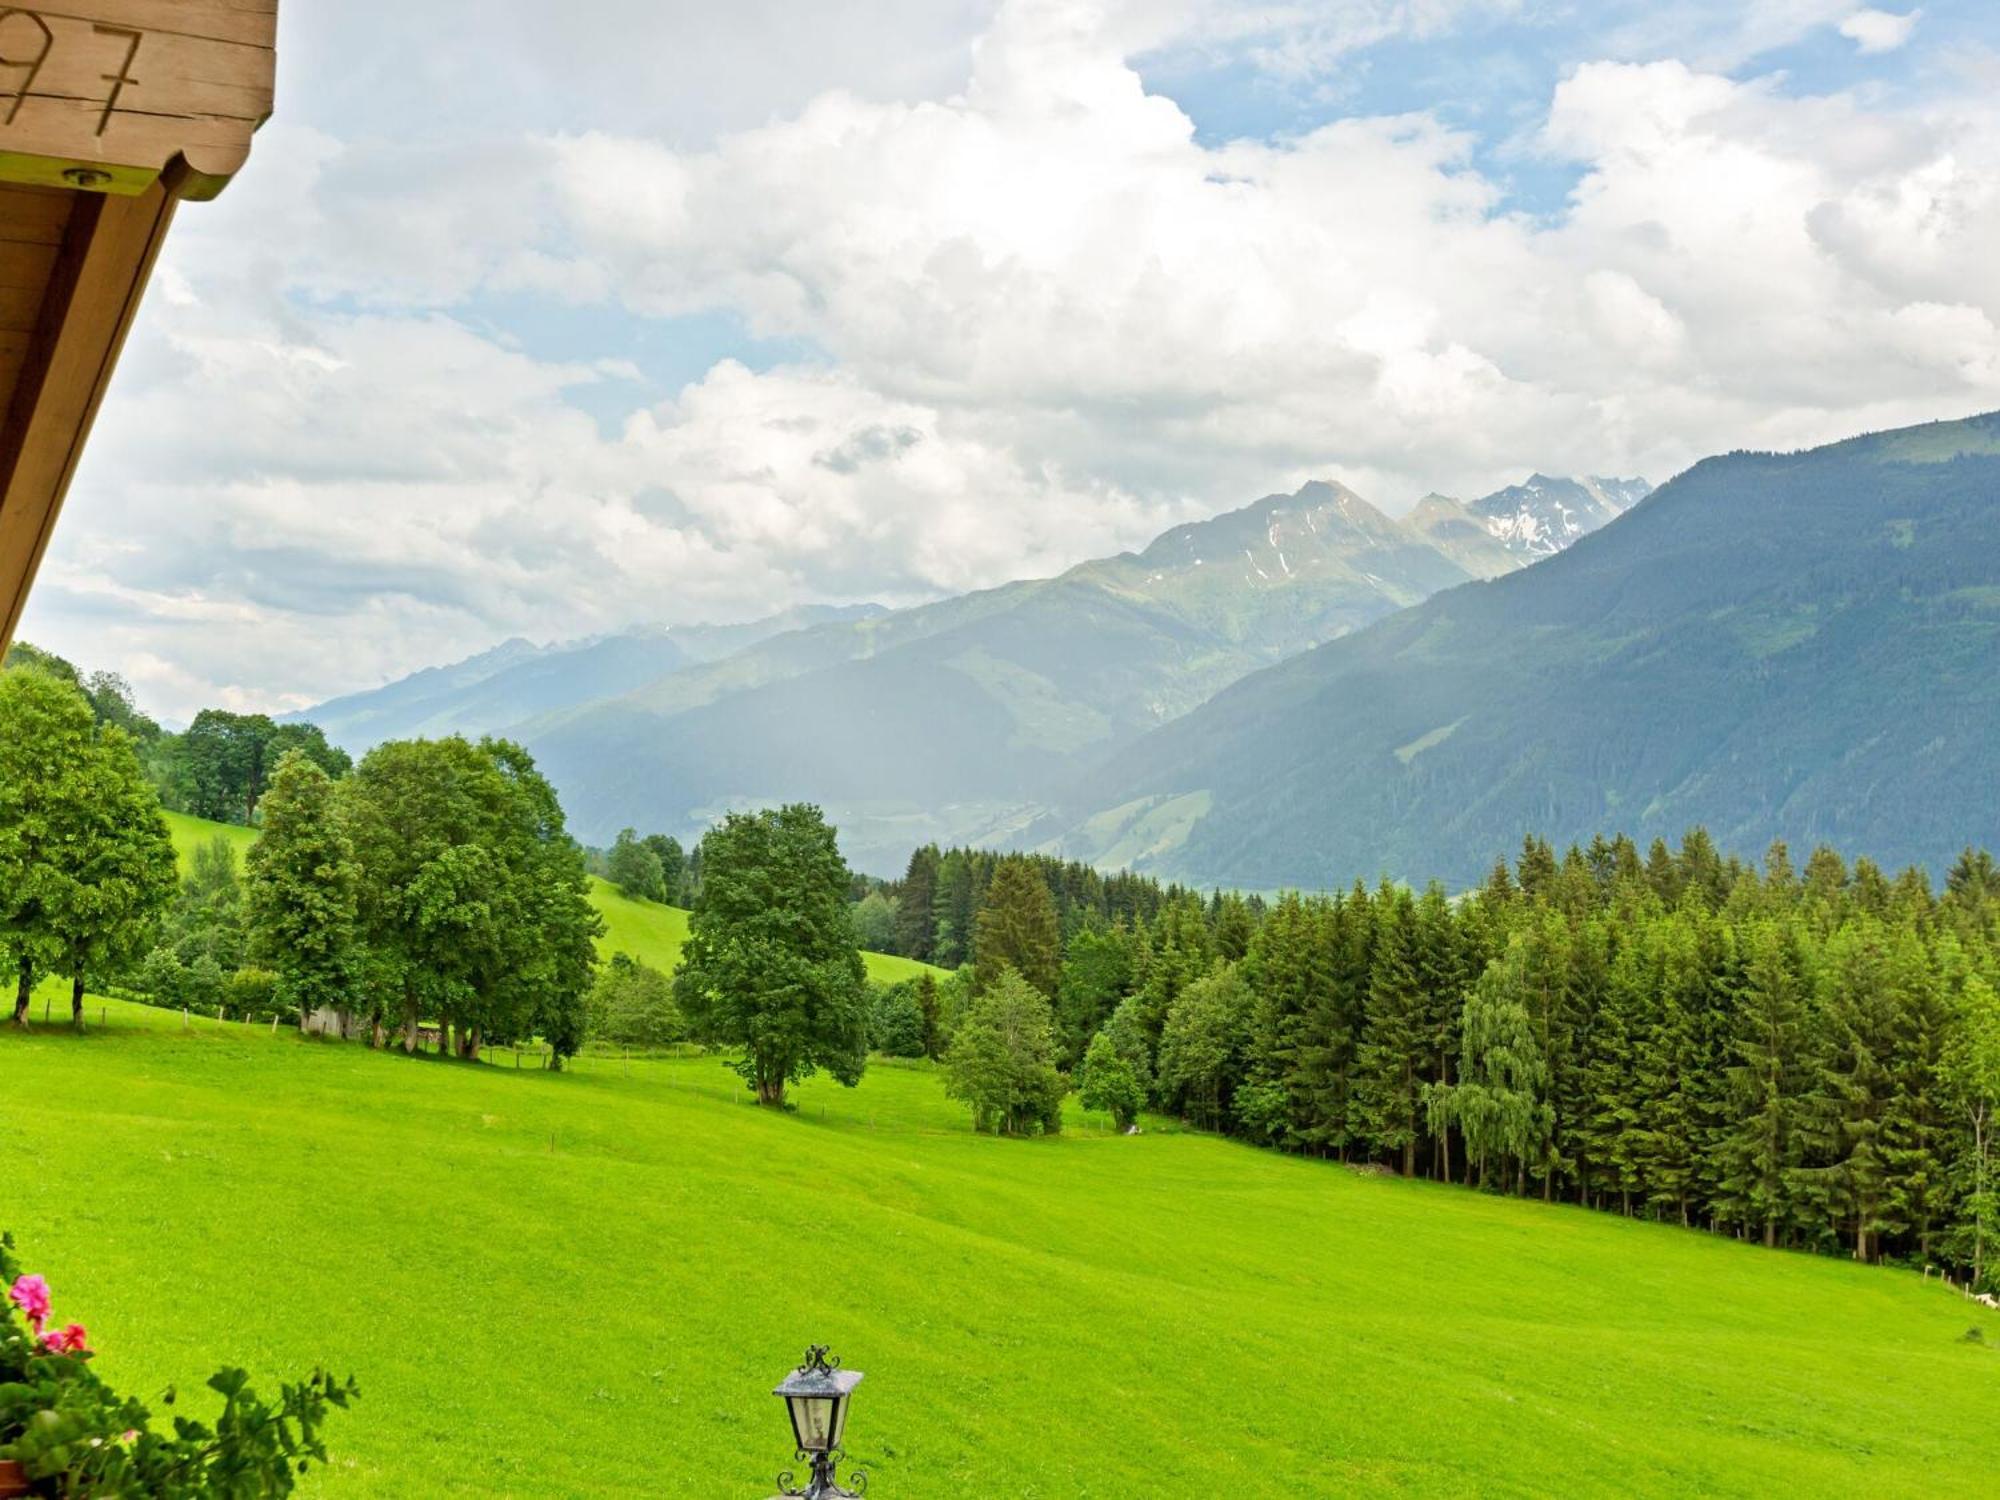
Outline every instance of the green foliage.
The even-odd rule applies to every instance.
[[[886,1056],[912,1058],[930,1056],[934,1041],[936,996],[934,981],[927,976],[919,980],[871,987],[868,1027],[871,1049]],[[931,989],[932,1025],[927,1033],[925,1012],[920,1002],[921,992],[927,984]]]
[[[360,1394],[354,1381],[338,1382],[322,1371],[282,1387],[276,1402],[258,1397],[243,1370],[223,1368],[206,1383],[224,1404],[212,1426],[177,1414],[167,1433],[155,1432],[146,1406],[117,1394],[95,1374],[89,1349],[47,1350],[38,1337],[42,1331],[9,1301],[0,1300],[0,1458],[18,1462],[37,1495],[144,1496],[165,1500],[237,1500],[241,1497],[290,1495],[312,1466],[329,1462],[320,1433],[332,1411],[345,1408]],[[0,1287],[12,1286],[21,1274],[11,1235],[0,1235]]]
[[[2000,1245],[2000,1189],[1996,1189],[1995,1152],[1996,1118],[2000,1118],[2000,992],[1982,976],[1968,976],[1959,996],[1959,1021],[1944,1049],[1942,1068],[1949,1097],[1969,1131],[1969,1148],[1963,1155],[1961,1177],[1966,1196],[1958,1252],[1970,1265],[1974,1287],[1987,1287],[1996,1281],[1990,1273],[1994,1248]],[[2000,899],[2000,891],[1989,887],[1990,896]]]
[[[851,908],[857,945],[865,949],[875,951],[893,951],[897,947],[898,937],[896,905],[881,889],[874,889]]]
[[[18,980],[13,1020],[24,1025],[36,972],[62,972],[72,977],[73,1016],[80,1024],[86,979],[124,969],[149,946],[153,921],[173,896],[175,874],[171,840],[126,731],[114,724],[99,729],[89,704],[71,680],[31,667],[0,672],[0,953],[11,958]]]
[[[668,899],[664,868],[658,852],[639,838],[635,830],[629,827],[620,831],[609,854],[607,869],[608,878],[628,898],[660,901]]]
[[[250,952],[273,966],[278,973],[277,1002],[302,1018],[322,1008],[340,1011],[352,1006],[359,874],[336,800],[335,784],[322,767],[296,750],[282,758],[262,803],[263,831],[247,855],[246,909]]]
[[[490,739],[475,746],[455,738],[378,745],[340,787],[341,824],[352,845],[357,876],[357,927],[369,979],[362,992],[379,1008],[375,1017],[400,1023],[406,1048],[414,1048],[418,1019],[431,1016],[459,1036],[459,1051],[475,1056],[480,1045],[541,1035],[558,1060],[582,1047],[585,1026],[584,1003],[596,962],[594,940],[603,925],[588,900],[589,883],[580,849],[568,838],[553,790],[518,745]]]
[[[1145,1092],[1133,1062],[1119,1052],[1113,1039],[1102,1031],[1091,1038],[1077,1075],[1078,1094],[1085,1108],[1111,1113],[1118,1130],[1127,1130],[1135,1123],[1145,1101]]]
[[[1000,861],[976,917],[976,940],[972,957],[979,971],[978,985],[983,988],[1009,969],[1046,998],[1055,996],[1061,975],[1061,934],[1055,904],[1039,871],[1029,862],[1019,858]]]
[[[1224,964],[1184,988],[1168,1010],[1158,1051],[1157,1087],[1163,1103],[1201,1125],[1219,1129],[1228,1118],[1234,1093],[1244,1074],[1251,1006],[1248,988],[1236,966]]]
[[[1009,1135],[1056,1134],[1061,1128],[1061,1102],[1069,1089],[1057,1066],[1053,1012],[1045,995],[1009,967],[1001,970],[972,1001],[955,1032],[943,1063],[947,1096],[966,1102],[972,1109],[975,1130]]]
[[[591,1039],[642,1047],[663,1047],[681,1039],[686,1028],[674,1000],[672,982],[666,973],[620,952],[599,968],[587,1001],[587,1034]]]
[[[1063,960],[1056,996],[1058,1016],[1066,1061],[1073,1065],[1081,1060],[1096,1032],[1103,1026],[1133,983],[1133,955],[1130,934],[1122,928],[1110,928],[1095,919],[1069,942]]]
[[[701,845],[702,889],[691,918],[689,939],[675,985],[675,997],[697,1036],[744,1049],[738,1070],[763,1104],[781,1105],[786,1087],[824,1069],[849,1086],[859,1081],[867,1056],[865,973],[847,908],[849,874],[833,833],[816,807],[796,804],[757,813],[732,813],[706,836]]]
[[[240,714],[218,709],[203,709],[171,746],[163,791],[179,809],[213,821],[253,824],[269,778],[286,755],[294,751],[305,756],[334,779],[343,778],[352,767],[349,755],[328,742],[322,730],[311,724],[277,724],[264,714]]]
[[[1553,1115],[1546,1098],[1549,1082],[1548,1063],[1536,1040],[1527,1007],[1520,995],[1520,965],[1500,960],[1489,969],[1465,1001],[1461,1038],[1462,1071],[1458,1083],[1430,1086],[1424,1095],[1434,1130],[1454,1125],[1463,1133],[1466,1149],[1483,1185],[1492,1166],[1512,1161],[1522,1167],[1539,1156],[1549,1137]]]
[[[247,1021],[269,1020],[293,1011],[293,1006],[280,1002],[281,980],[278,974],[270,970],[252,966],[246,966],[228,974],[222,985],[223,1002],[230,1017]]]

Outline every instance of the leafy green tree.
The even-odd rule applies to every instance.
[[[658,853],[639,838],[635,830],[628,827],[618,833],[608,859],[609,878],[622,894],[631,899],[663,901],[666,893],[664,872]]]
[[[270,1019],[289,1007],[279,1003],[280,978],[274,971],[252,966],[245,966],[226,976],[223,985],[223,1003],[228,1014],[241,1020],[256,1021]]]
[[[1130,935],[1123,929],[1110,927],[1094,917],[1069,941],[1058,981],[1056,1004],[1066,1060],[1073,1064],[1081,1059],[1089,1043],[1133,986],[1133,968]]]
[[[833,833],[817,807],[795,803],[774,811],[730,814],[702,840],[703,883],[674,990],[682,1009],[702,1035],[745,1050],[737,1069],[764,1105],[783,1105],[786,1086],[824,1068],[849,1087],[859,1082],[867,1058],[865,975],[847,907],[849,873]]]
[[[321,1008],[346,1011],[351,1002],[358,880],[352,845],[341,823],[334,780],[315,762],[296,749],[281,758],[262,804],[263,831],[246,856],[245,904],[249,953],[272,967],[278,977],[277,1002],[303,1020]]]
[[[1527,1007],[1519,997],[1503,961],[1495,961],[1468,996],[1462,1023],[1462,1074],[1458,1083],[1426,1090],[1426,1104],[1435,1129],[1455,1124],[1463,1133],[1470,1161],[1477,1169],[1480,1187],[1487,1185],[1492,1167],[1516,1163],[1525,1186],[1526,1164],[1544,1151],[1552,1126],[1552,1112],[1547,1104],[1548,1070],[1536,1042]]]
[[[1009,965],[975,997],[955,1033],[944,1061],[946,1093],[972,1107],[975,1130],[1009,1134],[1055,1133],[1061,1128],[1061,1104],[1068,1087],[1056,1066],[1056,1042],[1052,1008],[1047,998]]]
[[[886,1056],[912,1058],[926,1055],[924,1018],[917,999],[921,981],[913,980],[897,984],[874,987],[869,1008],[869,1036],[873,1050]]]
[[[177,882],[175,851],[155,793],[146,780],[129,734],[115,724],[106,724],[86,754],[77,791],[84,800],[84,816],[76,821],[80,836],[63,851],[65,898],[49,907],[50,924],[62,951],[56,966],[71,977],[72,1023],[83,1026],[86,982],[128,969],[152,943],[158,917],[173,900]]]
[[[919,1018],[921,1055],[936,1062],[942,1056],[944,1044],[944,1027],[943,1004],[937,980],[931,972],[925,971],[915,983],[914,999]]]
[[[1164,1026],[1157,1060],[1157,1085],[1163,1101],[1205,1127],[1218,1128],[1227,1118],[1236,1087],[1242,1082],[1251,1005],[1247,986],[1235,965],[1220,965],[1213,971],[1185,987],[1172,1004]]]
[[[2000,1239],[2000,1196],[1995,1183],[1995,1121],[2000,1115],[2000,991],[1978,974],[1968,976],[1958,999],[1959,1023],[1945,1049],[1943,1068],[1948,1088],[1969,1130],[1964,1173],[1968,1188],[1961,1230],[1975,1288],[1988,1281],[1988,1247]]]
[[[224,1008],[227,977],[214,955],[203,953],[187,970],[183,990],[183,1002],[198,1012],[220,1011]]]
[[[897,942],[896,907],[882,890],[874,889],[851,908],[856,940],[863,949],[876,952],[894,952]]]
[[[11,956],[18,976],[13,1021],[25,1027],[37,972],[60,971],[72,976],[72,1017],[81,1024],[86,975],[129,963],[145,949],[151,921],[173,895],[175,858],[157,802],[142,777],[129,735],[114,725],[98,730],[90,706],[71,679],[29,666],[0,672],[0,949]]]
[[[140,967],[139,985],[154,1005],[165,1008],[179,1008],[186,1004],[187,971],[172,947],[156,947],[147,954]]]
[[[1081,1103],[1085,1108],[1110,1113],[1117,1128],[1123,1132],[1133,1126],[1144,1103],[1145,1091],[1131,1060],[1120,1054],[1110,1036],[1100,1032],[1092,1038],[1085,1053],[1077,1079]]]
[[[72,682],[34,666],[0,672],[0,946],[13,960],[18,980],[13,1022],[25,1027],[37,974],[62,960],[64,916],[76,903],[75,884],[67,869],[66,850],[84,841],[90,822],[87,771],[93,724],[89,708]]]
[[[597,941],[605,927],[589,898],[589,879],[582,849],[569,835],[557,794],[524,748],[508,740],[485,739],[478,748],[497,768],[509,792],[500,851],[518,917],[502,934],[511,943],[490,979],[486,1017],[472,1029],[468,1054],[476,1056],[483,1024],[490,1039],[503,1042],[538,1033],[547,1043],[556,1066],[580,1049],[585,1038],[585,1001],[598,964]]]
[[[183,962],[190,965],[206,954],[226,971],[241,966],[245,940],[243,925],[243,887],[239,876],[234,842],[218,834],[193,846],[186,873],[182,877],[167,924],[168,935]]]
[[[675,837],[654,832],[641,841],[659,861],[661,873],[661,900],[671,904],[683,904],[682,894],[687,862],[684,848]]]
[[[1000,861],[977,914],[973,959],[977,970],[976,985],[983,989],[1010,968],[1048,1000],[1056,996],[1061,974],[1061,936],[1056,909],[1045,880],[1032,862],[1015,856]]]
[[[666,973],[620,952],[598,969],[587,999],[587,1034],[595,1039],[632,1046],[663,1047],[681,1039],[685,1024],[674,1001],[672,981]]]
[[[559,1062],[584,1041],[585,1000],[595,965],[594,940],[603,925],[590,906],[583,853],[568,836],[556,795],[522,749],[506,741],[449,739],[387,743],[376,747],[342,785],[341,807],[358,874],[357,918],[369,988],[387,990],[408,1051],[414,1049],[419,1018],[437,1017],[451,1049],[475,1057],[480,1045],[540,1033]]]

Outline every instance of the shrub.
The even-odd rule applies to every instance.
[[[999,978],[968,1006],[944,1060],[947,1094],[972,1106],[975,1130],[1009,1134],[1056,1133],[1061,1127],[1061,1105],[1068,1086],[1055,1065],[1056,1047],[1052,1009],[1047,998],[1010,968],[1004,968]]]
[[[1081,1101],[1086,1108],[1109,1112],[1120,1131],[1129,1128],[1136,1120],[1144,1101],[1144,1092],[1133,1064],[1120,1054],[1110,1038],[1100,1031],[1092,1040],[1086,1052],[1078,1078]]]
[[[148,954],[141,967],[138,986],[147,994],[154,1005],[169,1008],[179,1008],[187,1003],[187,970],[173,950],[165,947],[157,947]]]
[[[332,1409],[345,1407],[359,1395],[356,1385],[317,1371],[303,1381],[283,1384],[275,1403],[258,1397],[241,1369],[223,1369],[206,1384],[223,1399],[223,1411],[213,1427],[176,1415],[167,1434],[153,1431],[147,1407],[115,1392],[94,1374],[88,1332],[77,1322],[56,1328],[48,1287],[41,1277],[21,1274],[10,1236],[0,1235],[0,1381],[0,1457],[19,1462],[36,1496],[158,1497],[162,1500],[232,1500],[242,1496],[288,1496],[312,1463],[328,1459],[319,1432]]]
[[[227,976],[223,988],[225,1005],[230,1016],[247,1021],[266,1021],[279,1013],[278,976],[272,971],[256,967],[244,967]]]
[[[870,1044],[876,1052],[895,1057],[918,1057],[926,1055],[925,1038],[925,1020],[919,1001],[917,981],[906,981],[895,985],[878,987],[872,997],[869,1015]]]
[[[639,1046],[666,1046],[685,1035],[683,1019],[674,999],[671,979],[663,972],[619,952],[598,973],[587,999],[587,1030],[592,1039]]]

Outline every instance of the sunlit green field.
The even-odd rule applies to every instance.
[[[592,876],[591,900],[605,920],[606,930],[598,945],[605,955],[621,951],[641,961],[669,971],[676,967],[687,936],[688,913],[682,909],[625,897],[612,884]],[[176,848],[185,864],[195,846],[221,835],[232,843],[240,859],[257,837],[254,829],[210,822],[170,812],[166,814]],[[882,982],[896,982],[921,975],[930,966],[899,956],[869,953],[864,956],[870,978]]]
[[[929,1071],[877,1066],[858,1090],[810,1084],[795,1115],[758,1111],[717,1062],[590,1059],[569,1075],[394,1055],[109,1003],[106,1028],[0,1036],[0,1216],[56,1288],[59,1313],[91,1327],[106,1377],[149,1394],[171,1380],[190,1390],[225,1358],[269,1376],[323,1361],[359,1375],[366,1397],[331,1433],[339,1464],[310,1493],[764,1496],[788,1446],[772,1385],[808,1341],[826,1341],[865,1372],[849,1438],[879,1497],[1223,1495],[1991,1495],[2000,1453],[2000,1321],[1914,1274],[1765,1252],[1683,1231],[1351,1172],[1164,1129],[1121,1139],[1077,1114],[1060,1140],[974,1138]]]

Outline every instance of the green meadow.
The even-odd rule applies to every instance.
[[[573,1073],[407,1057],[111,1002],[86,1036],[56,1026],[0,1037],[0,1127],[9,1143],[0,1215],[56,1289],[58,1313],[89,1325],[107,1377],[146,1395],[177,1381],[199,1411],[200,1381],[225,1358],[268,1378],[322,1362],[359,1375],[365,1399],[333,1427],[334,1468],[308,1484],[310,1494],[764,1496],[788,1452],[773,1384],[809,1341],[825,1341],[865,1372],[849,1438],[879,1497],[1193,1495],[1990,1495],[2000,1458],[2000,1321],[1914,1273],[1773,1253],[1668,1227],[1348,1171],[1158,1126],[1131,1139],[1078,1112],[1059,1139],[977,1138],[926,1068],[876,1065],[858,1089],[810,1083],[791,1114],[759,1111],[717,1061],[585,1058]]]
[[[606,956],[618,951],[669,972],[678,965],[680,952],[688,936],[688,913],[681,909],[624,896],[608,882],[594,876],[591,880],[591,901],[605,921],[605,932],[598,945]],[[252,828],[215,823],[171,812],[165,814],[177,850],[185,866],[193,848],[220,835],[234,845],[239,861],[258,835]],[[870,979],[891,984],[919,976],[931,966],[896,955],[869,953],[864,955]]]
[[[1016,1141],[975,1136],[928,1066],[876,1062],[859,1089],[809,1082],[787,1114],[759,1110],[720,1058],[586,1055],[561,1075],[501,1047],[476,1064],[386,1052],[94,998],[82,1036],[60,1024],[66,986],[48,984],[59,1023],[0,1036],[0,1222],[56,1289],[58,1315],[88,1325],[106,1378],[148,1398],[172,1383],[205,1416],[204,1378],[226,1360],[269,1382],[321,1363],[360,1378],[364,1401],[334,1422],[332,1468],[307,1480],[308,1495],[767,1496],[790,1451],[773,1385],[808,1342],[826,1342],[866,1374],[849,1431],[853,1462],[871,1469],[876,1497],[1382,1496],[1986,1496],[2000,1462],[2000,1319],[1912,1272],[1766,1251],[1696,1233],[1284,1157],[1156,1122],[1129,1138],[1074,1105],[1060,1138]],[[606,947],[670,968],[686,937],[686,914],[595,887]],[[181,852],[218,833],[247,846],[250,831],[172,818]]]

